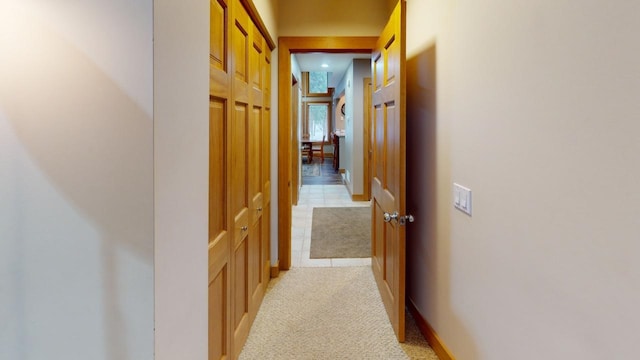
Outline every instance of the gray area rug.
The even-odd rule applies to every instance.
[[[371,256],[371,211],[370,207],[340,207],[336,208],[313,208],[312,226],[310,250],[310,258],[363,258]]]
[[[317,163],[314,163],[310,164],[303,164],[302,167],[302,176],[322,176],[321,166],[322,165]]]

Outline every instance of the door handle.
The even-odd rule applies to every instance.
[[[415,221],[413,215],[409,214],[407,215],[401,216],[399,219],[399,224],[403,226],[406,225],[407,222],[412,223]]]
[[[415,221],[415,218],[411,214],[400,216],[396,210],[395,212],[391,214],[387,212],[383,213],[383,218],[385,222],[397,221],[400,225],[404,226],[407,222],[411,223]]]
[[[398,216],[399,216],[397,211],[391,214],[390,214],[387,212],[386,211],[383,215],[384,222],[391,222],[392,220],[396,220],[397,222]]]

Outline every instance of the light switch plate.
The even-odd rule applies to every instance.
[[[472,212],[472,193],[470,189],[460,185],[455,182],[453,187],[454,195],[454,207],[471,216]]]

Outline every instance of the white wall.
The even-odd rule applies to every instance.
[[[341,154],[340,168],[345,169],[345,177],[347,181],[347,186],[351,194],[353,193],[352,175],[353,169],[353,137],[354,127],[353,123],[354,111],[354,64],[352,62],[346,71],[344,77],[345,104],[345,146],[340,149]]]
[[[414,82],[408,93],[408,118],[412,132],[412,150],[427,155],[411,159],[415,183],[409,186],[417,228],[408,231],[413,275],[408,284],[411,298],[458,359],[539,359],[539,344],[543,344],[545,357],[555,359],[629,359],[637,356],[632,345],[640,341],[640,266],[636,259],[640,251],[639,232],[640,192],[635,191],[640,178],[636,155],[640,153],[639,62],[640,5],[634,2],[564,1],[513,2],[509,1],[408,1],[408,56]],[[452,209],[451,183],[455,181],[473,189],[473,217]]]
[[[345,175],[348,181],[347,186],[351,195],[358,195],[363,194],[364,188],[364,170],[363,165],[364,147],[364,135],[363,131],[364,123],[363,95],[364,95],[363,79],[367,77],[371,77],[371,64],[369,59],[354,59],[337,88],[344,89],[345,95],[345,114],[344,118],[345,140],[345,145],[344,149],[340,149],[341,153],[341,159],[344,152],[344,163],[340,162],[340,167],[345,169]]]
[[[351,168],[352,175],[351,194],[356,195],[363,194],[364,190],[364,127],[365,123],[364,114],[364,86],[363,84],[364,78],[371,77],[371,61],[368,59],[353,59],[353,75],[352,122],[352,127],[351,140],[348,131],[346,135],[347,142],[351,141],[351,148],[350,150],[352,155]]]
[[[190,359],[207,359],[207,341],[208,253],[209,105],[208,99],[209,83],[209,3],[195,0],[177,2],[169,0],[154,0],[154,99],[155,121],[154,125],[155,155],[155,295],[156,303],[155,312],[156,326],[155,351],[157,360]]]
[[[152,74],[152,1],[56,1],[8,0],[0,4],[0,189],[0,359],[153,359],[153,173]]]

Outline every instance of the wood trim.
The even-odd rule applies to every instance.
[[[436,354],[441,360],[455,360],[455,358],[451,352],[427,321],[422,316],[411,299],[407,298],[406,305],[408,309],[415,321],[417,326],[424,337]]]
[[[279,45],[286,44],[291,53],[327,52],[328,53],[370,53],[374,47],[378,37],[279,37]]]
[[[354,201],[366,201],[371,200],[364,194],[356,194],[351,196],[353,202]]]
[[[272,52],[275,49],[276,45],[268,31],[252,0],[240,0],[241,4],[244,6],[250,17],[253,21],[263,36]]]
[[[275,266],[271,266],[270,271],[270,277],[273,278],[277,278],[279,275],[280,270],[279,265],[279,261],[277,261]]]
[[[370,53],[375,48],[377,37],[280,37],[278,44],[278,160],[278,245],[279,269],[286,270],[291,267],[291,207],[292,203],[291,186],[292,167],[291,160],[292,141],[291,106],[291,61],[290,57],[292,53],[316,52],[345,53]]]
[[[371,197],[371,183],[372,179],[371,172],[371,158],[370,153],[373,145],[371,126],[372,82],[371,76],[363,79],[363,96],[365,97],[363,100],[363,127],[364,131],[363,136],[363,185],[364,185],[363,194],[368,201]]]
[[[286,270],[290,268],[291,264],[291,217],[292,195],[291,191],[292,171],[291,157],[292,145],[291,92],[290,79],[291,73],[291,53],[288,47],[288,43],[280,37],[278,49],[278,240],[278,259],[279,269]]]
[[[301,155],[299,137],[296,135],[302,132],[299,125],[298,119],[304,116],[299,113],[299,109],[298,105],[300,102],[300,83],[296,80],[295,84],[292,87],[292,99],[291,103],[292,105],[290,109],[292,114],[292,119],[297,119],[292,122],[292,148],[292,180],[291,178],[292,186],[291,185],[292,193],[292,205],[297,205],[299,200],[299,194],[301,186]],[[293,80],[296,77],[292,73]]]

